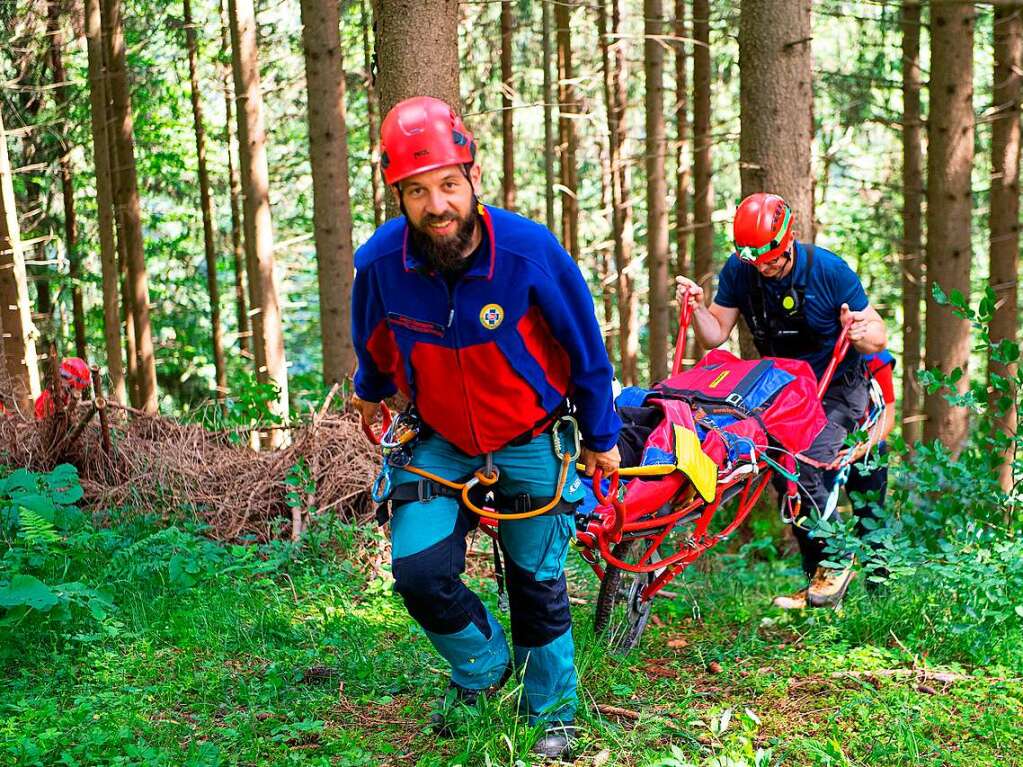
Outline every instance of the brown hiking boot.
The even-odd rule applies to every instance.
[[[776,607],[787,610],[796,610],[805,609],[808,605],[808,600],[807,596],[808,588],[804,588],[790,595],[781,595],[774,598],[773,603]]]
[[[811,581],[807,594],[807,601],[810,607],[832,607],[836,608],[840,605],[849,585],[856,574],[850,563],[847,567],[840,569],[833,569],[822,567],[818,567]]]

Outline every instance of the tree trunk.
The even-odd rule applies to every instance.
[[[694,206],[693,217],[694,239],[694,258],[693,279],[703,287],[710,301],[710,288],[713,278],[713,235],[712,216],[714,208],[714,192],[712,178],[711,91],[711,68],[709,8],[709,0],[693,0],[693,140]]]
[[[740,168],[743,197],[756,192],[769,192],[781,195],[792,208],[796,235],[801,241],[813,241],[813,201],[811,167],[811,144],[813,136],[810,7],[808,0],[778,4],[767,0],[749,0],[742,3],[739,28],[741,133],[740,138]],[[784,125],[784,140],[778,140],[779,127]]]
[[[148,413],[156,413],[158,408],[155,359],[149,313],[148,281],[144,256],[139,199],[133,141],[133,127],[130,97],[125,66],[125,49],[120,0],[103,0],[103,21],[107,31],[108,74],[115,117],[113,139],[117,146],[118,166],[117,200],[126,246],[129,286],[132,296],[131,310],[133,315],[136,346],[138,382],[141,408]]]
[[[931,286],[939,284],[947,295],[958,290],[964,297],[970,294],[972,190],[970,177],[974,152],[973,71],[973,43],[975,11],[972,5],[948,4],[931,5],[931,49],[943,53],[932,57],[929,95],[927,182],[927,235],[926,257],[927,279]],[[961,393],[967,388],[970,345],[969,321],[955,316],[949,307],[939,307],[929,294],[926,317],[926,366],[948,374],[957,368],[963,372],[955,388]],[[924,439],[939,439],[957,454],[967,434],[969,412],[963,407],[951,407],[940,391],[926,396]]]
[[[903,156],[902,180],[904,205],[902,213],[903,233],[902,301],[903,311],[902,402],[903,417],[902,436],[908,444],[913,445],[922,435],[921,416],[922,390],[915,376],[922,363],[921,352],[922,341],[921,300],[923,281],[922,201],[924,188],[923,181],[922,137],[920,47],[921,10],[919,0],[904,0],[902,8],[903,106],[904,113],[902,134]]]
[[[666,177],[664,168],[667,152],[664,112],[664,87],[663,83],[664,51],[660,40],[654,38],[664,33],[662,0],[644,0],[645,34],[644,46],[647,203],[647,263],[649,278],[649,339],[650,381],[658,381],[666,377],[668,370],[668,271],[669,245]]]
[[[460,63],[458,53],[458,0],[422,0],[412,3],[407,0],[376,0],[374,10],[380,107],[383,116],[398,102],[414,96],[429,96],[442,99],[460,113],[461,103],[459,88]],[[392,195],[385,195],[388,217],[398,215],[398,209]]]
[[[58,137],[60,173],[64,214],[65,247],[69,261],[69,274],[71,283],[76,355],[84,359],[88,359],[83,298],[81,280],[81,256],[78,251],[76,213],[74,199],[74,189],[69,145],[66,127]],[[60,24],[60,1],[48,0],[47,32],[50,36],[50,58],[55,88],[55,103],[60,114],[67,115],[69,111],[68,84],[63,59],[63,36]]]
[[[629,272],[633,243],[629,168],[627,158],[627,133],[625,121],[627,99],[625,82],[626,64],[624,41],[618,37],[621,25],[619,0],[611,0],[610,30],[608,26],[607,0],[600,0],[598,11],[598,33],[602,55],[603,83],[609,135],[609,160],[611,168],[612,231],[613,235],[619,319],[619,375],[623,385],[634,385],[638,382],[637,363],[639,342],[638,337],[637,304],[632,277]]]
[[[993,344],[1004,339],[1016,344],[1018,317],[1020,115],[1020,78],[1023,65],[1023,8],[997,6],[994,13],[994,86],[993,95],[995,115],[992,125],[992,167],[990,213],[990,282],[999,302],[989,329]],[[1007,491],[1011,490],[1013,479],[1011,449],[1004,457],[999,473],[1001,485]],[[989,358],[989,376],[1002,376],[1011,381],[1016,377],[1017,364],[1005,366]],[[1017,412],[1011,404],[998,424],[1006,434],[1014,435],[1017,425]],[[1006,393],[995,391],[992,399],[997,400]],[[1015,390],[1007,392],[1015,403]]]
[[[370,30],[373,25],[370,10],[365,0],[361,0],[362,22],[362,37],[365,71],[364,86],[366,90],[368,144],[370,148],[371,182],[373,205],[374,226],[379,227],[384,219],[385,208],[384,197],[384,185],[379,173],[380,150],[379,117],[379,103],[376,80],[373,64],[373,55],[370,40]]]
[[[739,32],[740,88],[740,172],[742,197],[757,192],[770,192],[781,195],[792,208],[795,234],[802,242],[813,242],[813,183],[811,173],[811,149],[813,134],[810,2],[806,0],[778,3],[767,0],[748,0],[741,5]],[[744,357],[758,356],[747,328],[741,327],[740,349]],[[778,141],[779,126],[784,126],[784,140]]]
[[[227,148],[229,195],[231,218],[231,241],[232,263],[235,279],[234,286],[239,353],[244,357],[250,356],[251,325],[248,313],[246,293],[246,272],[242,233],[241,206],[240,199],[241,191],[240,178],[235,160],[237,149],[234,132],[234,91],[230,64],[222,72],[225,104],[225,141]],[[223,62],[231,62],[231,49],[224,0],[220,0],[219,6],[221,33],[221,57]]]
[[[565,247],[577,262],[580,255],[578,229],[579,210],[578,205],[577,137],[574,116],[579,112],[575,87],[573,82],[575,75],[572,57],[571,17],[575,5],[574,0],[560,0],[555,6],[558,75],[559,131],[559,141],[561,200],[562,240]]]
[[[198,74],[198,60],[196,34],[191,11],[191,0],[183,0],[184,20],[190,82],[192,110],[197,152],[200,201],[203,224],[205,263],[207,275],[207,285],[210,303],[213,357],[215,366],[216,394],[218,400],[225,400],[227,392],[226,360],[224,352],[220,310],[220,298],[217,274],[217,262],[212,203],[206,157],[206,143]]]
[[[315,243],[317,259],[324,382],[329,385],[342,382],[353,373],[355,360],[350,328],[350,297],[353,271],[352,214],[349,200],[344,77],[340,38],[338,4],[332,0],[300,0],[307,83],[311,166],[313,179]]]
[[[121,352],[119,281],[116,247],[114,236],[113,207],[107,116],[107,91],[102,48],[103,47],[99,0],[85,0],[85,23],[90,89],[91,124],[96,182],[97,211],[103,298],[104,338],[109,380],[108,395],[121,404],[127,403],[126,387]]]
[[[613,241],[606,241],[600,245],[598,252],[598,274],[600,282],[603,316],[602,328],[606,352],[609,360],[614,360],[614,298],[612,282],[611,263],[613,255]],[[612,218],[614,214],[612,195],[613,176],[610,158],[609,146],[600,146],[601,184],[600,210],[602,215]]]
[[[552,52],[550,0],[540,0],[542,7],[542,44],[543,66],[543,86],[544,152],[544,172],[546,225],[550,230],[554,230],[554,148],[552,107],[554,98],[551,76],[551,64]]]
[[[674,44],[675,58],[676,177],[675,220],[676,259],[674,271],[676,275],[685,275],[689,274],[688,253],[688,242],[690,231],[689,212],[689,197],[690,167],[687,125],[688,119],[688,89],[686,42],[687,32],[685,16],[686,4],[685,0],[675,0],[673,32],[677,39]]]
[[[514,93],[513,80],[513,28],[514,22],[512,5],[515,0],[501,0],[501,65],[502,97],[502,157],[503,161],[502,192],[503,207],[513,211],[515,204],[514,151],[514,122],[512,93]]]
[[[0,372],[5,380],[3,386],[5,405],[12,405],[26,416],[32,412],[32,402],[40,393],[38,368],[29,302],[27,277],[20,239],[10,164],[3,121],[0,114],[0,324],[6,368]]]
[[[281,315],[274,272],[273,235],[269,196],[269,174],[256,38],[256,19],[252,0],[229,0],[229,10],[235,92],[239,103],[237,112],[246,254],[253,325],[253,344],[257,377],[260,382],[272,382],[278,387],[278,397],[270,411],[287,421],[288,415],[288,384]],[[273,447],[281,443],[280,431],[274,431],[269,442]]]

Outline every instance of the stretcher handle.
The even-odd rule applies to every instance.
[[[595,497],[600,505],[611,509],[611,514],[604,521],[603,528],[608,534],[609,541],[616,544],[621,538],[626,516],[624,503],[618,499],[618,493],[620,481],[618,470],[612,472],[609,476],[609,492],[605,495],[602,490],[601,485],[603,476],[600,468],[594,470],[593,481],[593,489]]]
[[[823,399],[824,394],[832,381],[835,372],[839,364],[845,357],[851,344],[848,335],[852,322],[850,321],[843,326],[834,348],[830,362],[824,374],[818,383],[817,394],[819,400]]]
[[[392,421],[392,414],[386,403],[380,402],[381,414],[381,426],[379,434],[375,432],[373,426],[367,422],[364,418],[360,418],[361,427],[364,433],[373,445],[379,446],[383,437],[390,428]]]
[[[676,339],[674,357],[672,371],[673,376],[679,373],[682,367],[684,353],[688,328],[692,318],[693,310],[689,302],[691,291],[687,288],[683,293],[683,297],[679,311],[679,327]]]

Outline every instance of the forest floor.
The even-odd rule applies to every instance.
[[[536,734],[512,715],[516,688],[467,713],[453,738],[439,741],[426,728],[431,703],[447,684],[439,659],[391,590],[380,532],[342,526],[316,532],[304,548],[219,546],[190,531],[167,535],[150,522],[103,531],[104,538],[78,566],[98,578],[117,572],[106,585],[117,609],[99,620],[80,620],[63,633],[27,624],[0,649],[0,763],[7,765],[345,765],[531,765],[529,748]],[[597,582],[574,554],[570,573],[582,704],[576,765],[762,767],[769,765],[1023,765],[1023,668],[957,665],[955,651],[932,648],[926,656],[892,628],[907,624],[897,591],[875,598],[856,582],[842,611],[787,614],[770,606],[770,597],[796,584],[795,559],[774,559],[771,537],[762,537],[731,553],[712,553],[672,586],[676,598],[656,600],[654,620],[639,649],[623,659],[610,656],[590,631]],[[492,607],[496,604],[488,545],[480,535],[470,560],[470,579]]]

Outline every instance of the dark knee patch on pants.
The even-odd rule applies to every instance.
[[[437,634],[451,634],[462,630],[472,621],[488,639],[492,634],[485,610],[479,599],[462,582],[459,577],[464,569],[465,526],[459,521],[451,535],[415,554],[392,560],[392,571],[395,581],[394,589],[401,596],[410,615],[425,629]]]
[[[510,607],[513,644],[520,647],[542,647],[564,634],[571,627],[571,621],[566,580],[563,572],[558,578],[538,582],[533,574],[517,565],[505,551],[505,559],[507,571],[507,585]]]

